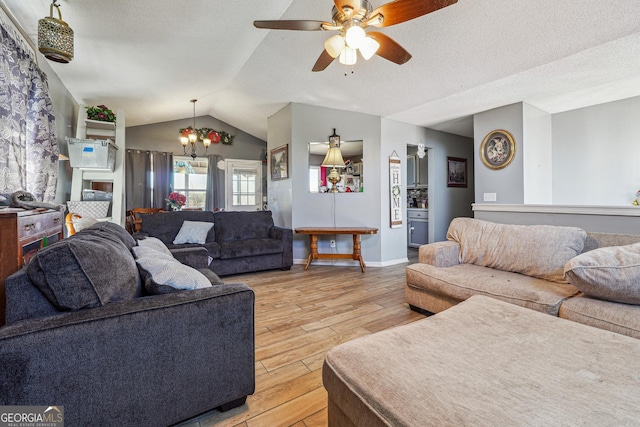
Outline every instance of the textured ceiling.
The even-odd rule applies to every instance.
[[[263,30],[252,27],[253,20],[286,19],[331,20],[332,0],[191,0],[180,2],[164,0],[59,0],[64,20],[75,30],[75,58],[70,64],[50,64],[79,104],[102,104],[126,110],[127,127],[184,118],[192,116],[191,98],[198,98],[197,115],[209,114],[261,139],[267,139],[267,118],[290,102],[295,102],[361,112],[472,137],[472,114],[516,102],[524,101],[552,113],[640,95],[640,0],[459,0],[457,4],[414,20],[380,30],[400,43],[414,57],[401,67],[377,56],[366,62],[361,57],[352,72],[336,62],[321,73],[310,72],[323,47],[323,41],[333,33]],[[0,0],[35,42],[38,19],[48,15],[50,0]],[[384,2],[372,0],[374,8]]]

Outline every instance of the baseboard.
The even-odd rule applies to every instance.
[[[312,261],[311,266],[316,265],[329,265],[347,267],[359,267],[359,262],[354,260],[337,260],[316,260]],[[376,268],[391,266],[395,265],[409,262],[407,257],[399,259],[380,262],[370,262],[365,260],[366,266]],[[293,262],[295,264],[299,264],[306,265],[307,262],[307,258],[303,259],[294,259]]]

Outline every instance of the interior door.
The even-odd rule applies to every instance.
[[[226,205],[225,209],[228,211],[250,211],[262,209],[262,163],[259,161],[226,159],[226,189],[225,193]]]

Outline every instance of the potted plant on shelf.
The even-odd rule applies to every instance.
[[[89,120],[93,120],[107,122],[116,123],[116,116],[111,109],[104,105],[99,105],[97,106],[86,106],[87,113],[87,117]]]

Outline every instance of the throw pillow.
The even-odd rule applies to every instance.
[[[139,266],[148,272],[151,276],[151,283],[144,283],[148,292],[154,294],[167,292],[158,290],[158,286],[167,286],[179,290],[190,290],[206,288],[212,286],[210,281],[200,272],[175,260],[171,260],[148,256],[144,256],[136,260]]]
[[[640,305],[640,242],[625,246],[603,247],[579,255],[569,261],[565,267],[565,276],[571,284],[587,295],[605,300],[623,303]]]
[[[95,218],[89,217],[73,217],[72,219],[72,223],[75,231],[78,232],[95,224],[98,222]]]
[[[128,249],[121,241],[90,234],[83,234],[86,230],[44,248],[37,253],[28,265],[27,273],[31,281],[53,305],[62,310],[75,310],[98,307],[110,302],[128,300],[138,295],[139,287],[139,275],[135,262]]]
[[[162,251],[156,249],[152,247],[144,246],[137,246],[131,249],[135,253],[136,260],[145,257],[149,257],[153,258],[160,259],[172,262],[176,261],[170,252],[168,254]]]
[[[172,253],[170,251],[164,243],[160,239],[153,237],[145,237],[147,238],[137,240],[138,246],[141,247],[145,247],[153,249],[170,256],[173,257]]]
[[[188,221],[184,220],[180,230],[174,239],[173,244],[183,244],[188,243],[205,244],[208,232],[213,227],[213,223],[208,222]]]

